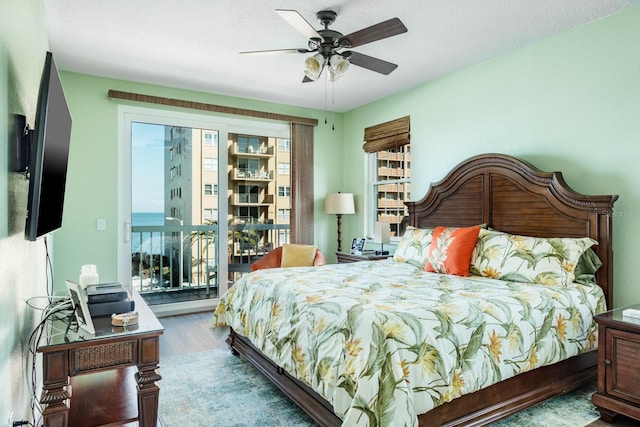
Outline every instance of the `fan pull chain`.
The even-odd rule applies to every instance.
[[[332,82],[332,107],[331,111],[332,117],[332,131],[335,131],[335,82]]]
[[[325,117],[324,121],[325,125],[328,123],[327,114],[327,79],[326,74],[325,72],[324,91],[324,103]]]

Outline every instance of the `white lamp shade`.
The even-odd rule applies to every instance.
[[[354,198],[352,193],[331,193],[326,196],[325,201],[325,213],[332,214],[355,214]]]
[[[324,64],[324,58],[321,54],[316,54],[305,59],[305,69],[304,74],[310,79],[314,81],[318,80],[323,68]]]
[[[377,242],[383,244],[390,242],[390,224],[386,222],[376,222],[374,225],[374,242]]]
[[[330,66],[329,68],[331,76],[330,81],[337,81],[348,69],[350,64],[348,60],[344,59],[341,55],[336,54],[331,57],[329,62]]]

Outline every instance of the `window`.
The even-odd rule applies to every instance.
[[[283,175],[289,175],[290,173],[290,163],[283,162],[279,162],[278,165],[278,174]]]
[[[281,151],[290,151],[290,140],[288,139],[284,139],[278,138],[277,140],[278,150]]]
[[[257,137],[253,137],[239,136],[237,141],[238,143],[238,152],[243,153],[259,153],[260,139]]]
[[[217,218],[218,214],[218,210],[216,209],[204,209],[203,212],[203,219],[206,221],[215,221]]]
[[[239,207],[237,216],[243,218],[250,218],[253,220],[259,220],[260,218],[260,212],[258,207]]]
[[[255,185],[238,185],[238,203],[258,203],[259,199],[260,187]]]
[[[365,140],[364,151],[368,153],[369,159],[370,181],[370,203],[367,209],[371,212],[372,223],[379,222],[385,222],[390,224],[391,236],[400,236],[404,233],[405,219],[408,214],[405,202],[410,200],[411,161],[409,127],[409,116],[403,118],[371,127],[365,129]],[[370,231],[374,228],[371,224]]]
[[[217,171],[217,163],[214,158],[208,157],[204,157],[203,160],[203,169],[206,171]]]
[[[204,195],[207,196],[211,196],[218,195],[218,185],[216,184],[204,184]]]
[[[278,219],[281,220],[289,220],[290,216],[290,209],[278,209]]]
[[[203,144],[209,146],[217,146],[218,144],[218,134],[217,132],[211,133],[206,131],[203,135]]]
[[[258,172],[260,168],[260,163],[258,159],[239,158],[237,165],[238,172],[243,172],[245,177],[253,178],[258,176]]]
[[[291,190],[290,186],[279,186],[278,189],[278,196],[281,197],[290,197],[291,195]]]

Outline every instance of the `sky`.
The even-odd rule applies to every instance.
[[[141,123],[132,123],[132,212],[164,212],[164,157],[163,153],[164,145],[164,126],[160,125]]]

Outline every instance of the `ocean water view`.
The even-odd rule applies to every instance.
[[[163,212],[132,212],[132,226],[143,226],[160,225],[164,225],[165,221]]]
[[[161,226],[165,224],[165,214],[162,212],[132,212],[132,227],[141,226]],[[140,252],[141,245],[144,243],[146,252],[159,253],[161,248],[159,242],[156,248],[151,246],[157,238],[152,238],[151,233],[145,232],[141,233],[137,232],[133,232],[131,241],[132,243],[132,253]],[[149,251],[149,249],[157,249],[154,251]]]

